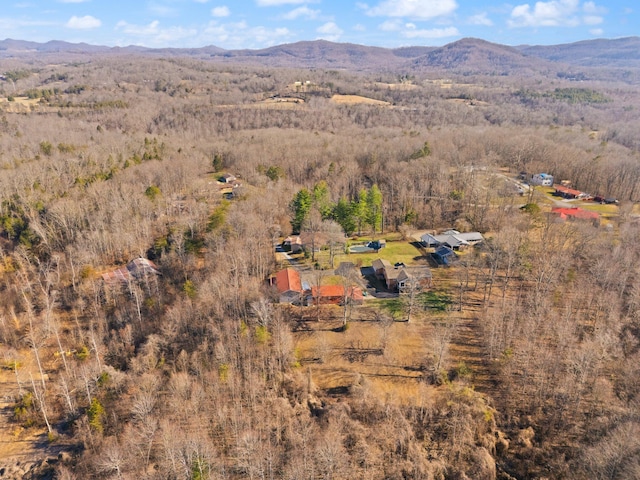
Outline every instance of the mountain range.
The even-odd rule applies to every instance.
[[[521,45],[512,47],[473,38],[465,38],[440,47],[417,46],[397,48],[387,48],[316,40],[285,44],[257,50],[227,50],[214,46],[207,46],[199,48],[171,48],[153,49],[139,46],[111,47],[60,41],[51,41],[43,43],[9,39],[0,41],[0,58],[49,55],[83,57],[87,55],[120,55],[167,56],[205,58],[222,62],[248,63],[274,67],[344,69],[358,71],[419,71],[427,69],[441,70],[456,74],[493,75],[527,74],[534,72],[545,74],[576,69],[591,71],[604,68],[630,70],[640,69],[640,37],[628,37],[617,39],[595,39],[566,44],[542,46]]]

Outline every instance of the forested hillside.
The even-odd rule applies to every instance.
[[[453,62],[458,54],[446,49],[423,53],[415,71],[365,73],[331,70],[257,67],[202,59],[98,54],[71,62],[13,58],[4,63],[0,88],[0,386],[4,395],[0,419],[0,471],[2,478],[379,479],[640,479],[639,361],[640,357],[640,210],[640,109],[637,86],[627,82],[581,81],[560,76],[481,74],[439,77],[426,61]],[[361,304],[320,305],[282,304],[270,278],[287,265],[300,271],[310,290],[326,286],[368,290]],[[395,293],[334,270],[341,261],[366,269],[378,255],[394,264],[432,272],[428,282]],[[521,183],[522,179],[544,171],[610,203],[570,203],[596,213],[599,221],[560,221],[550,210],[569,201]],[[457,253],[457,263],[440,269],[418,235],[449,230],[482,232],[485,242]],[[275,248],[293,234],[300,234],[307,253],[278,255]],[[385,238],[387,246],[366,254],[348,253],[350,245]]]

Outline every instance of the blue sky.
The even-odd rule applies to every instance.
[[[464,37],[475,37],[506,45],[564,43],[593,38],[616,38],[640,34],[640,2],[636,0],[546,0],[538,1],[518,0],[510,4],[496,0],[140,0],[3,0],[0,12],[0,39],[8,38],[37,41],[60,40],[112,46],[141,45],[149,47],[195,47],[214,45],[227,49],[249,48],[253,49],[303,40],[327,39],[331,41],[390,47],[413,45],[440,46]]]

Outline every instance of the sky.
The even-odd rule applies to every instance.
[[[636,0],[559,0],[537,1],[517,0],[511,4],[496,0],[170,0],[0,0],[0,39],[8,38],[41,42],[60,40],[111,46],[139,45],[149,47],[198,47],[213,45],[226,49],[258,49],[280,44],[319,39],[392,48],[411,45],[440,46],[465,37],[473,37],[507,45],[550,45],[596,38],[616,38],[640,35],[640,2]]]

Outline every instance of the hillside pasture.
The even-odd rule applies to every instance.
[[[357,95],[342,95],[336,94],[331,97],[331,101],[336,104],[344,104],[348,105],[359,104],[375,105],[380,106],[388,106],[392,105],[388,102]]]

